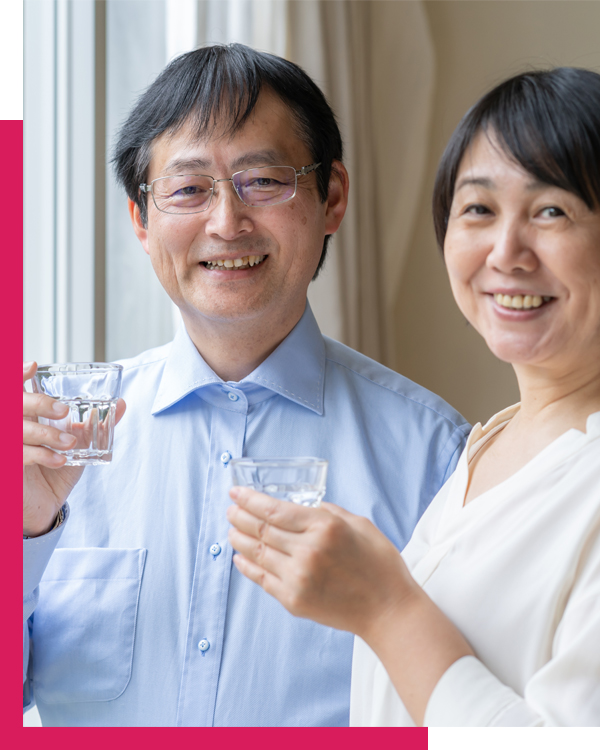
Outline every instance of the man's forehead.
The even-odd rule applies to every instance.
[[[307,148],[305,142],[299,137],[297,123],[289,108],[275,96],[261,94],[256,106],[245,123],[234,131],[225,117],[222,126],[218,121],[204,134],[200,132],[192,115],[174,132],[166,132],[157,137],[151,145],[150,173],[172,171],[192,167],[206,169],[218,162],[225,163],[233,170],[264,165],[287,165],[300,149],[303,153]]]

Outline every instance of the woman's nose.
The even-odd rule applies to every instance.
[[[492,240],[492,247],[487,257],[486,262],[489,267],[506,274],[514,273],[519,271],[530,272],[536,269],[539,264],[534,245],[535,239],[533,235],[521,222],[507,220],[497,227],[497,232]]]

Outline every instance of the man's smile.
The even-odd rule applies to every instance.
[[[265,255],[247,255],[236,258],[230,258],[206,261],[202,261],[201,265],[210,270],[220,270],[224,271],[237,270],[245,270],[260,264],[269,256]]]

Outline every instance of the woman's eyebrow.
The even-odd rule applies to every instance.
[[[457,192],[464,187],[468,185],[477,185],[489,189],[494,189],[496,186],[492,179],[481,177],[465,177],[460,180],[456,185],[455,192]]]
[[[492,190],[498,188],[495,182],[489,178],[483,177],[465,177],[458,182],[454,191],[457,192],[462,188],[469,185],[476,185]],[[553,186],[541,180],[534,178],[524,186],[526,190],[532,192],[548,188]]]

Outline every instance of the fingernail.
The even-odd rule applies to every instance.
[[[55,413],[60,414],[64,414],[65,412],[65,408],[69,408],[66,406],[67,405],[57,401],[53,403],[52,408]]]
[[[72,443],[73,437],[71,434],[66,433],[62,432],[59,437],[59,441],[65,445],[70,444]]]
[[[235,486],[230,489],[230,497],[235,498],[239,497],[240,488],[237,486]]]
[[[23,365],[23,371],[27,371],[28,370],[32,367],[33,363],[33,361],[29,361],[31,362],[24,362]]]

